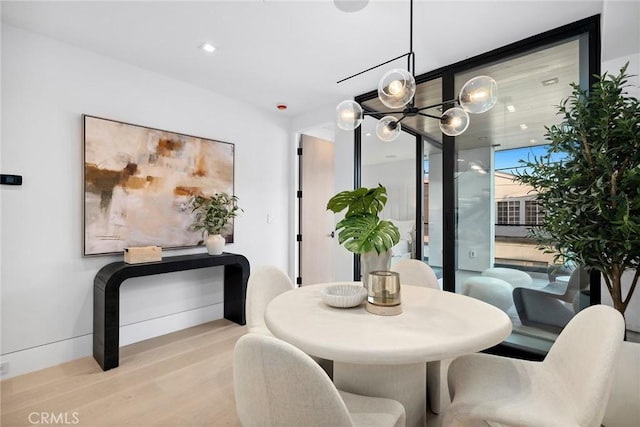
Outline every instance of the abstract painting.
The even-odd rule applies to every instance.
[[[215,193],[225,192],[234,195],[234,144],[150,128],[87,115],[83,115],[84,125],[84,255],[121,253],[126,246],[160,246],[164,249],[191,247],[202,244],[202,232],[191,231],[192,215],[188,204],[193,195],[210,196]],[[226,237],[228,242],[233,241],[233,228]]]

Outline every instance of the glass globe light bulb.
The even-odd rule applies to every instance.
[[[453,107],[444,112],[441,118],[439,126],[443,133],[449,136],[457,136],[465,132],[469,125],[469,115],[464,109],[457,107]]]
[[[393,141],[398,138],[401,130],[401,124],[397,122],[396,118],[392,116],[386,116],[379,120],[376,126],[376,134],[379,139],[384,142],[389,142]]]
[[[378,96],[381,102],[387,107],[393,109],[401,108],[407,105],[414,97],[416,89],[416,85],[414,77],[408,71],[401,69],[392,69],[383,76],[379,82],[378,87]]]
[[[452,127],[456,127],[454,128],[460,127],[461,123],[462,125],[462,120],[460,117],[456,116],[457,117],[452,117],[449,122],[449,125]]]
[[[336,108],[336,122],[338,127],[344,130],[351,131],[357,128],[362,122],[364,118],[362,107],[356,102],[352,100],[344,100]]]
[[[467,112],[476,114],[485,112],[489,110],[496,104],[498,96],[496,81],[492,78],[487,76],[477,76],[467,81],[460,91],[458,99],[461,107]]]
[[[389,93],[395,96],[401,96],[404,88],[402,82],[398,80],[395,80],[390,83],[389,84],[388,89]]]

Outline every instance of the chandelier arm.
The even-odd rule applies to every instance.
[[[458,103],[458,99],[453,99],[451,100],[450,100],[422,107],[419,108],[418,111],[422,111],[423,110],[445,105],[445,104]]]
[[[401,111],[363,111],[363,116],[367,116],[368,115],[372,116],[379,115],[386,115],[399,114],[403,112]]]
[[[443,119],[442,118],[437,116],[425,113],[423,113],[419,112],[418,115],[426,117],[433,118],[439,120]]]
[[[389,63],[410,55],[412,54],[412,52],[408,52],[408,53],[403,54],[379,64],[362,71],[338,81],[337,82],[338,84],[355,77],[380,67]]]
[[[405,114],[403,114],[403,116],[395,122],[397,123],[395,124],[398,124],[407,117],[409,116]]]

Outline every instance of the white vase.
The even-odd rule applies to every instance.
[[[361,275],[363,284],[366,288],[369,273],[373,271],[390,271],[391,257],[392,254],[390,250],[379,254],[375,250],[362,254],[361,255]]]
[[[223,253],[224,247],[226,242],[224,237],[219,234],[210,235],[206,238],[205,242],[207,249],[208,255],[219,255]]]

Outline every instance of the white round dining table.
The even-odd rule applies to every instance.
[[[321,289],[334,283],[324,283],[297,288],[279,295],[268,304],[265,315],[265,323],[273,335],[296,346],[308,354],[334,361],[334,382],[338,388],[349,392],[395,399],[404,404],[407,415],[407,426],[424,426],[426,421],[426,362],[448,359],[486,349],[501,342],[512,332],[512,322],[503,311],[481,301],[466,296],[423,287],[403,285],[401,289],[402,313],[394,316],[381,316],[366,311],[364,303],[354,308],[336,308],[328,306],[322,300]]]

